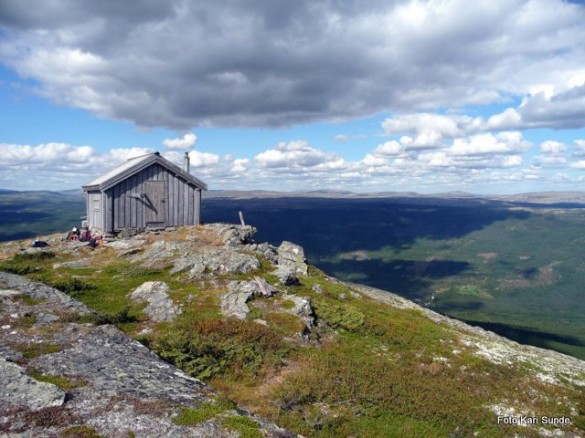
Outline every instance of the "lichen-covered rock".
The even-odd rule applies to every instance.
[[[275,266],[278,262],[278,251],[277,247],[265,242],[256,245],[256,247],[254,250],[256,253],[264,257],[271,263]]]
[[[308,267],[303,248],[300,246],[285,240],[278,248],[278,264],[279,268],[286,268],[291,270],[296,274],[304,275],[304,276],[308,275]]]
[[[280,291],[271,285],[263,278],[258,276],[254,276],[253,280],[248,283],[252,283],[256,290],[256,295],[258,295],[266,297],[270,297],[274,295]]]
[[[323,293],[323,291],[322,287],[318,284],[314,284],[311,288],[312,291],[316,293],[321,294]]]
[[[168,295],[169,290],[169,286],[165,283],[161,281],[150,281],[143,284],[137,288],[130,294],[130,298],[138,302],[148,302],[147,307],[143,310],[152,320],[157,322],[170,321],[174,320],[176,316],[182,313],[180,307],[174,304]]]
[[[253,242],[252,237],[257,232],[256,228],[248,225],[242,226],[243,225],[225,224],[218,223],[218,224],[207,225],[210,228],[220,236],[223,242],[226,247],[234,248],[251,243]]]
[[[248,305],[246,304],[253,295],[253,291],[239,291],[235,292],[228,292],[220,297],[221,311],[224,316],[229,317],[234,317],[240,319],[245,319],[250,311]]]
[[[295,269],[289,266],[279,266],[273,273],[279,280],[282,285],[288,286],[292,286],[299,285],[300,283],[297,277]]]
[[[197,390],[204,386],[200,381],[189,376],[161,359],[141,344],[131,339],[113,325],[102,325],[94,328],[88,333],[78,337],[71,347],[54,354],[44,355],[31,360],[30,365],[45,374],[80,376],[91,383],[91,390],[120,395],[124,394],[138,397],[162,399],[183,404],[190,405],[197,401]]]
[[[83,259],[78,259],[65,262],[57,263],[53,264],[53,269],[64,268],[68,269],[71,268],[79,268],[90,267],[92,263],[91,259],[87,258]]]
[[[94,312],[89,309],[83,304],[64,293],[41,283],[35,282],[16,275],[0,272],[0,278],[4,287],[13,295],[15,290],[21,295],[26,295],[35,300],[42,301],[45,307],[56,307],[62,312],[74,312],[80,314],[93,314]]]
[[[65,400],[65,392],[53,384],[38,381],[27,375],[23,368],[0,357],[0,405],[16,407],[25,407],[34,410],[50,407],[61,406]]]
[[[261,296],[270,297],[279,291],[269,284],[263,279],[257,276],[251,281],[233,281],[228,284],[228,293],[221,296],[221,308],[222,314],[228,317],[234,317],[240,319],[245,319],[250,310],[246,303],[253,297]]]
[[[58,316],[51,313],[46,313],[40,312],[35,315],[36,320],[34,324],[33,323],[33,328],[37,328],[49,325],[53,323],[54,323],[60,319]]]
[[[229,273],[247,273],[259,269],[261,265],[257,257],[235,251],[215,248],[206,248],[197,253],[193,254],[186,260],[178,260],[173,268],[173,272],[179,272],[182,270],[189,269],[189,277],[192,278],[202,275],[206,272]]]

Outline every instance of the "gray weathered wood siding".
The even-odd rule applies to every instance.
[[[105,197],[103,193],[99,191],[91,191],[86,193],[86,197],[87,219],[89,227],[92,228],[104,229],[105,221],[105,215],[106,211],[105,206]]]
[[[105,206],[102,222],[106,231],[112,231],[124,228],[138,228],[147,226],[146,218],[153,220],[152,210],[153,206],[147,192],[155,187],[161,187],[162,185],[145,184],[150,181],[159,181],[164,182],[164,192],[162,204],[164,212],[157,217],[165,219],[159,226],[171,226],[196,225],[200,223],[201,190],[188,183],[183,179],[178,177],[159,164],[154,164],[131,176],[105,191],[101,201]],[[140,194],[147,195],[141,198]]]

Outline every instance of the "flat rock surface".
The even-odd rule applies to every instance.
[[[236,437],[238,432],[224,428],[220,420],[214,418],[192,426],[179,426],[171,420],[185,407],[196,409],[203,403],[213,402],[215,395],[213,389],[164,361],[140,343],[130,338],[113,325],[82,324],[74,322],[72,315],[92,315],[91,311],[81,303],[54,289],[14,275],[0,272],[0,436],[39,437],[60,436],[82,426],[108,437]],[[238,408],[227,412],[223,415],[245,416],[258,422],[260,431],[267,437],[291,436],[287,432]],[[35,326],[38,317],[44,322],[41,326]]]
[[[0,393],[0,405],[6,406],[25,407],[32,410],[36,410],[48,407],[61,406],[65,400],[65,392],[53,384],[38,381],[27,375],[21,367],[0,357],[0,382],[2,382],[2,390]]]

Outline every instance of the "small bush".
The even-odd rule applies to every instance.
[[[41,251],[43,252],[25,253],[21,253],[14,256],[14,262],[33,261],[38,262],[47,260],[55,258],[56,254],[52,252],[48,251]]]
[[[40,264],[46,260],[54,258],[55,254],[51,252],[37,252],[35,253],[23,253],[15,255],[11,260],[0,262],[0,270],[3,271],[19,275],[27,275],[32,273],[39,272],[42,268]]]
[[[95,286],[86,282],[75,277],[70,277],[72,278],[63,279],[50,282],[51,286],[71,296],[75,296],[81,292],[87,291],[95,289]]]
[[[134,323],[138,321],[136,316],[130,314],[130,306],[125,306],[120,310],[114,313],[108,314],[102,314],[98,315],[96,323],[99,325],[110,324],[117,325],[121,324]]]
[[[273,330],[253,322],[231,319],[225,320],[218,318],[213,318],[208,320],[192,321],[179,331],[168,334],[153,341],[152,345],[162,357],[168,360],[189,373],[201,379],[205,379],[230,372],[239,375],[256,376],[262,374],[267,367],[274,367],[279,365],[284,357],[289,354],[289,347]]]

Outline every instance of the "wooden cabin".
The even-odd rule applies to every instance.
[[[189,172],[189,155],[185,153],[184,168],[179,167],[156,152],[130,159],[111,171],[82,186],[86,195],[87,225],[91,228],[111,233],[130,228],[155,228],[188,225],[196,225],[200,223],[202,191],[207,190],[207,185]]]

